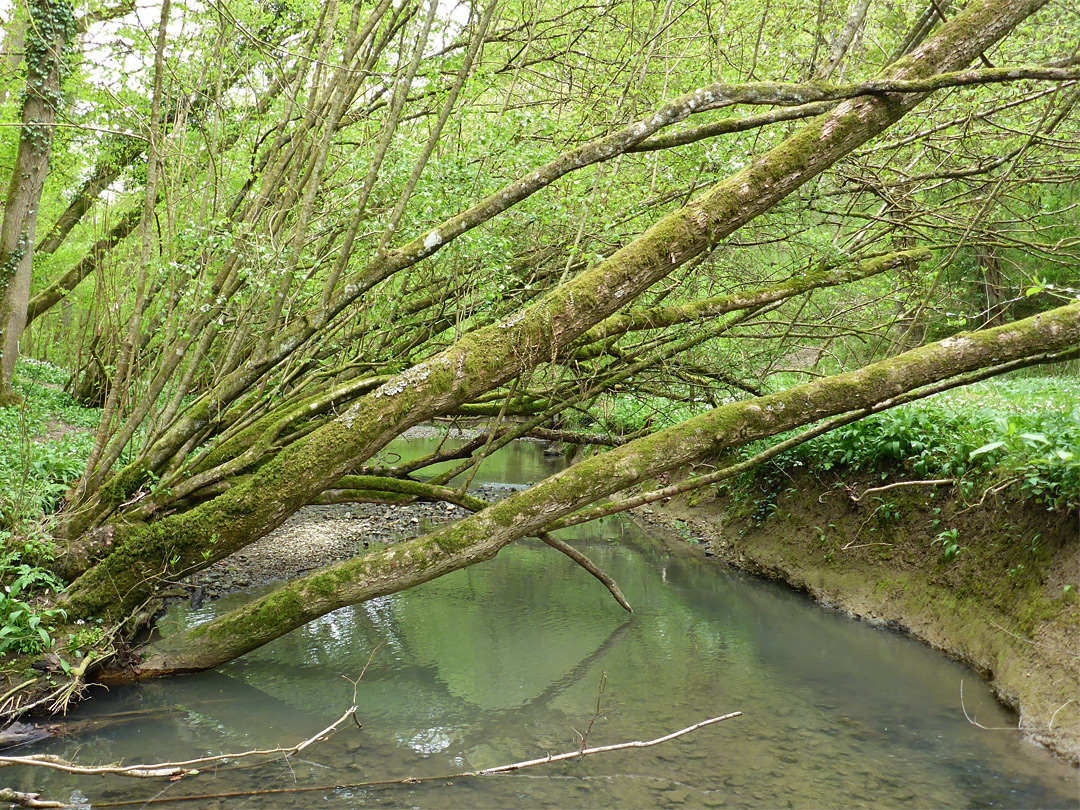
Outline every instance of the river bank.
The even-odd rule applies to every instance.
[[[946,487],[900,487],[868,497],[875,480],[845,481],[804,471],[765,486],[753,496],[715,488],[668,501],[662,507],[636,509],[636,516],[652,528],[666,531],[675,539],[743,571],[785,583],[846,614],[899,629],[969,665],[987,677],[999,699],[1019,713],[1019,733],[1077,767],[1080,763],[1080,605],[1074,583],[1080,580],[1080,528],[1075,514],[1049,512],[1028,502],[992,499],[975,508],[963,502]]]
[[[1070,584],[1080,580],[1080,546],[1075,515],[1049,512],[1025,502],[994,501],[972,509],[944,487],[902,487],[874,494],[875,476],[861,481],[826,479],[804,471],[778,486],[774,478],[755,496],[732,502],[729,491],[712,489],[669,501],[660,508],[636,509],[636,517],[651,528],[666,532],[668,540],[747,572],[783,582],[844,613],[906,632],[986,675],[999,699],[1019,713],[1019,733],[1076,766],[1080,759],[1080,601]],[[260,585],[358,553],[372,543],[395,543],[468,513],[451,504],[417,503],[406,506],[359,504],[307,507],[269,537],[192,578],[197,598],[215,598],[235,590]],[[487,485],[476,493],[489,501],[506,495],[507,488]]]

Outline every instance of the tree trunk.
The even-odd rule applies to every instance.
[[[22,4],[15,3],[10,11],[10,16],[6,23],[3,43],[0,47],[0,58],[5,64],[7,75],[14,76],[17,72],[23,56],[26,29],[27,25],[26,10]],[[0,105],[5,103],[10,93],[10,85],[0,86]]]
[[[551,523],[599,499],[657,475],[740,446],[833,416],[877,406],[902,394],[982,368],[1049,353],[1073,350],[1080,344],[1080,303],[991,330],[956,336],[855,371],[801,385],[776,394],[728,404],[669,428],[583,461],[464,520],[384,551],[352,558],[297,579],[239,609],[149,646],[135,674],[146,677],[206,669],[225,663],[335,609],[405,589],[490,558],[511,541],[540,532]]]
[[[41,195],[48,170],[56,112],[62,101],[61,88],[65,49],[74,29],[74,19],[71,7],[67,0],[34,0],[30,5],[31,23],[25,34],[27,81],[18,149],[6,199],[3,223],[0,229],[0,353],[0,407],[21,401],[11,386],[20,337],[25,326],[33,262],[35,232]]]

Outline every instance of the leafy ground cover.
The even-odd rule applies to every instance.
[[[0,409],[0,528],[11,530],[28,521],[33,521],[52,511],[68,486],[81,474],[91,447],[92,437],[90,431],[98,424],[99,410],[78,405],[63,389],[67,374],[50,364],[19,358],[17,385],[25,399],[23,406]]]
[[[855,470],[900,466],[915,478],[952,478],[965,498],[977,497],[986,492],[1018,486],[1025,498],[1049,509],[1074,509],[1080,506],[1080,381],[1064,377],[1003,380],[976,384],[894,409],[838,429],[797,448],[789,457],[825,470],[840,468]]]
[[[762,468],[747,474],[747,483],[778,474],[786,467],[807,465],[819,470],[856,471],[878,470],[895,478],[897,472],[913,479],[953,479],[964,498],[978,500],[984,493],[1017,487],[1024,498],[1049,509],[1075,510],[1080,504],[1080,379],[1064,375],[993,380],[971,385],[889,410],[837,429],[793,449]],[[614,396],[596,408],[602,419],[588,426],[591,430],[629,435],[646,427],[661,428],[693,416],[709,407],[707,403],[667,401],[656,398]],[[743,448],[747,458],[763,450],[776,439]]]
[[[63,389],[67,374],[50,364],[19,358],[16,387],[24,398],[23,406],[0,409],[0,652],[39,653],[52,645],[50,627],[63,613],[40,603],[40,599],[61,588],[61,583],[49,572],[35,564],[49,559],[49,515],[59,504],[69,486],[81,474],[92,445],[91,429],[97,425],[99,410],[80,406]]]

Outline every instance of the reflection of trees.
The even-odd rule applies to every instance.
[[[433,666],[454,696],[486,710],[504,710],[527,704],[597,651],[620,624],[622,617],[612,613],[602,593],[597,593],[573,565],[554,566],[544,550],[517,545],[482,569],[466,570],[457,575],[425,584],[414,594],[395,603],[395,611],[407,619],[412,657],[418,662]]]

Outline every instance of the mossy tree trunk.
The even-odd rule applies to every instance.
[[[209,502],[148,524],[124,520],[67,538],[57,565],[72,583],[65,600],[71,616],[125,616],[153,595],[159,586],[205,567],[267,534],[410,426],[454,410],[539,365],[572,353],[579,338],[675,269],[714,248],[721,240],[905,115],[926,93],[881,91],[845,100],[733,176],[719,183],[609,257],[560,286],[533,305],[495,325],[467,335],[442,352],[396,376],[303,439],[292,444]],[[293,627],[312,609],[368,597],[362,594],[395,590],[494,554],[504,543],[542,527],[568,510],[632,483],[650,467],[644,459],[653,452],[675,465],[688,456],[665,443],[716,435],[716,425],[695,422],[675,441],[668,432],[625,447],[592,470],[597,479],[581,488],[567,484],[572,475],[551,482],[538,502],[518,498],[475,517],[470,524],[495,533],[479,545],[472,534],[445,534],[387,553],[398,562],[380,567],[378,558],[344,564],[376,567],[366,571],[336,568],[310,583],[303,598],[290,588],[264,617],[274,627]],[[922,376],[894,376],[888,365],[823,382],[820,388],[798,388],[779,396],[785,418],[764,417],[771,400],[753,401],[737,413],[717,409],[733,422],[721,446],[731,446],[833,413],[848,411],[885,390],[955,373],[947,364],[964,360],[966,343],[943,344],[922,358]],[[1044,0],[984,0],[972,4],[916,50],[889,68],[885,81],[923,80],[962,67],[1042,5]],[[426,255],[466,230],[469,222],[455,220],[400,250]],[[1032,342],[1023,351],[1038,353],[1058,346],[1053,319],[1024,327]],[[124,501],[143,472],[134,468],[107,484],[99,498],[105,503]],[[283,351],[318,325],[307,318],[274,349]],[[213,403],[209,399],[186,417],[193,424],[212,417]],[[712,89],[679,101],[688,106],[716,104]],[[399,258],[389,253],[372,272],[377,276]],[[310,608],[299,603],[321,590],[327,593]],[[984,364],[993,364],[993,350],[977,355]],[[822,399],[816,405],[799,398],[812,393]],[[229,656],[242,653],[230,635]],[[549,182],[538,174],[524,185]],[[984,349],[992,339],[970,339]]]
[[[0,407],[19,402],[20,398],[11,386],[20,337],[25,326],[34,254],[34,243],[39,207],[50,160],[57,111],[63,102],[61,87],[66,48],[75,28],[73,12],[68,0],[36,0],[30,4],[31,21],[25,33],[26,88],[22,108],[22,121],[17,152],[8,188],[0,237],[0,398]]]
[[[145,677],[211,668],[237,657],[335,609],[399,591],[490,558],[511,541],[540,532],[560,518],[599,499],[657,475],[742,445],[836,415],[875,407],[905,393],[976,370],[1049,353],[1073,350],[1080,344],[1080,304],[1074,304],[996,329],[960,335],[848,373],[811,382],[776,394],[725,405],[680,424],[587,459],[466,519],[411,541],[335,564],[293,581],[239,609],[148,647],[135,675]]]

